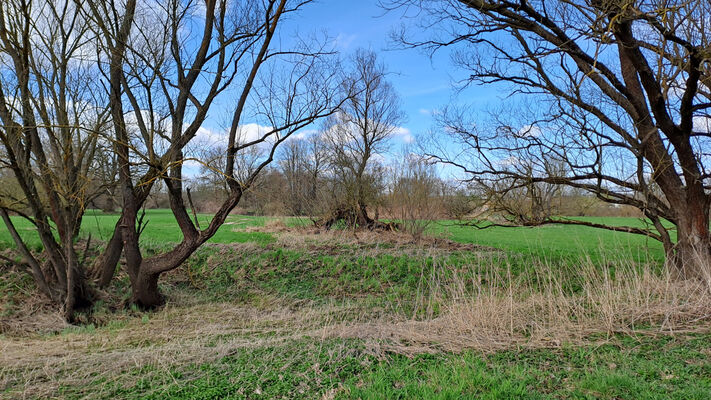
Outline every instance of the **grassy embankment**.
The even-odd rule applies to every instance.
[[[495,228],[480,230],[443,223],[432,228],[433,234],[445,238],[414,244],[402,235],[328,234],[297,230],[256,217],[233,216],[212,241],[213,245],[200,250],[185,266],[165,276],[161,286],[169,301],[166,307],[153,313],[118,307],[126,293],[126,277],[121,274],[83,327],[66,326],[34,296],[28,278],[18,274],[4,274],[0,282],[3,303],[0,342],[0,397],[135,398],[586,398],[656,398],[703,399],[711,397],[711,350],[706,301],[696,288],[670,280],[660,269],[661,246],[638,236],[579,227]],[[158,247],[181,238],[167,211],[150,211],[144,238],[146,246]],[[105,239],[117,216],[89,214],[82,223],[95,239]],[[6,242],[5,233],[0,230],[0,247]],[[286,225],[300,225],[298,220],[286,220]],[[625,224],[637,221],[614,220]]]

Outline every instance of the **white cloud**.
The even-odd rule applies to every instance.
[[[339,33],[335,39],[335,45],[339,48],[343,50],[347,50],[351,48],[352,44],[356,41],[358,35],[354,34],[350,34]]]
[[[693,131],[700,133],[711,133],[711,118],[707,116],[694,116],[693,119]]]
[[[405,127],[397,127],[393,132],[393,137],[398,138],[402,141],[407,144],[414,143],[415,141],[415,137],[414,137],[409,129]]]
[[[228,131],[222,130],[217,131],[203,127],[200,127],[197,132],[193,143],[197,146],[203,147],[222,146],[226,146],[229,138],[228,135]],[[272,127],[264,126],[254,123],[250,123],[241,126],[238,128],[237,139],[239,143],[246,143],[254,141],[261,138],[272,130]]]
[[[373,163],[382,164],[386,164],[388,159],[387,158],[385,155],[379,153],[375,153],[371,155],[371,160]]]
[[[530,137],[534,138],[539,137],[541,136],[542,132],[540,128],[534,125],[525,125],[515,134],[519,137]]]
[[[287,141],[292,140],[303,140],[315,134],[318,134],[319,131],[315,129],[303,129],[291,135],[287,140]]]
[[[238,132],[237,136],[240,143],[246,143],[254,141],[261,138],[269,133],[273,129],[272,127],[264,126],[254,123],[250,123],[248,124],[242,125],[238,128]]]
[[[521,159],[515,156],[509,156],[509,157],[496,161],[496,164],[502,167],[522,165],[523,163]]]
[[[191,158],[192,159],[186,159],[183,163],[183,167],[185,168],[189,168],[196,171],[200,169],[200,167],[204,164],[199,161]]]
[[[227,132],[221,131],[215,131],[208,129],[204,127],[200,127],[197,132],[195,137],[194,142],[197,146],[204,147],[208,147],[217,146],[227,142]]]

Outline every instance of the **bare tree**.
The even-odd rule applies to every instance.
[[[535,177],[542,175],[553,177],[562,177],[566,176],[565,163],[551,159],[544,155],[538,160],[529,160],[510,153],[508,158],[501,161],[500,171],[510,171],[506,174],[476,179],[474,183],[477,190],[481,195],[479,201],[486,210],[485,214],[490,223],[498,217],[504,220],[504,224],[510,224],[522,226],[533,226],[545,223],[560,215],[561,207],[561,199],[564,187],[558,184],[536,181]]]
[[[285,0],[230,2],[223,0],[206,0],[204,7],[193,1],[170,1],[159,7],[148,7],[138,12],[135,0],[129,0],[120,8],[114,3],[86,1],[86,9],[100,28],[103,48],[110,60],[108,70],[112,117],[124,209],[113,238],[107,249],[103,270],[113,272],[117,249],[123,249],[132,289],[132,302],[143,307],[152,307],[162,304],[163,298],[158,288],[159,275],[181,265],[195,250],[212,237],[245,192],[273,159],[277,146],[295,132],[332,113],[339,104],[335,87],[336,69],[320,43],[306,43],[293,50],[280,49],[273,42],[281,19],[305,6],[309,1],[292,2]],[[186,146],[195,138],[216,98],[226,92],[236,93],[232,122],[224,139],[225,159],[223,175],[230,192],[208,224],[203,228],[190,215],[184,201],[183,174]],[[141,228],[138,213],[156,179],[166,184],[171,209],[183,235],[183,240],[170,251],[145,258],[139,243]],[[240,151],[261,146],[265,154],[246,171],[239,168]],[[252,138],[241,137],[242,121],[247,116],[261,120],[267,129]],[[202,29],[198,36],[186,36],[185,32],[196,31],[196,25]],[[123,112],[124,103],[130,105],[130,114]]]
[[[109,140],[102,138],[99,141],[94,162],[95,173],[92,180],[92,184],[99,193],[100,207],[104,212],[115,212],[121,201],[118,192],[118,160],[113,150],[113,146]]]
[[[11,170],[22,194],[16,198],[0,197],[0,214],[16,245],[16,249],[41,291],[54,301],[63,305],[65,317],[71,321],[77,308],[89,306],[93,299],[93,293],[85,278],[85,269],[76,249],[75,245],[86,206],[98,192],[90,183],[96,175],[95,161],[102,132],[108,124],[107,100],[102,95],[98,70],[95,63],[87,61],[92,36],[88,21],[81,17],[71,2],[7,0],[0,7],[0,98],[0,142],[3,147],[1,163]],[[36,228],[44,249],[45,265],[29,249],[15,228],[11,213],[30,221]]]
[[[344,104],[339,113],[332,116],[326,124],[323,134],[328,145],[332,170],[336,176],[338,202],[325,223],[328,227],[337,220],[346,220],[353,226],[373,228],[378,224],[368,214],[367,207],[372,204],[379,192],[380,172],[377,157],[387,150],[388,140],[396,131],[404,120],[397,94],[386,78],[385,66],[377,61],[376,55],[372,51],[358,50],[353,58],[353,69],[345,82],[346,89],[354,88],[355,92]]]
[[[470,190],[459,187],[458,182],[443,182],[442,191],[440,195],[442,199],[442,208],[448,218],[459,220],[463,220],[475,210],[477,201],[474,201],[474,197]]]
[[[324,170],[328,160],[328,153],[322,137],[317,134],[312,134],[306,138],[296,138],[286,143],[280,155],[279,166],[280,171],[286,181],[286,194],[285,205],[291,214],[297,216],[307,216],[314,220],[315,216],[322,214],[327,203],[322,188],[325,183]]]
[[[421,156],[409,153],[403,156],[402,161],[394,166],[392,185],[390,193],[388,207],[391,213],[400,223],[403,230],[412,236],[414,240],[419,240],[438,216],[440,208],[441,182],[432,166]]]
[[[281,171],[287,183],[287,198],[285,201],[290,213],[297,216],[306,215],[308,207],[307,205],[310,187],[309,182],[310,175],[308,173],[308,152],[307,143],[301,139],[295,139],[286,143],[281,154],[279,165]]]
[[[408,45],[433,50],[452,46],[455,63],[467,72],[465,83],[507,83],[514,94],[528,96],[538,116],[527,124],[539,126],[539,134],[501,135],[498,131],[473,128],[473,120],[467,112],[451,112],[441,118],[451,137],[465,150],[463,157],[441,148],[434,155],[443,162],[460,167],[473,179],[499,179],[506,177],[521,181],[522,186],[537,181],[587,190],[606,202],[631,205],[641,210],[650,222],[650,228],[618,227],[574,221],[564,221],[647,235],[663,243],[668,257],[687,276],[706,276],[711,268],[711,236],[709,232],[709,182],[708,157],[711,135],[708,123],[711,94],[709,86],[709,26],[711,6],[707,1],[563,1],[456,0],[426,1],[401,0],[393,6],[414,6],[421,12],[419,21],[433,34],[432,39],[422,41],[410,40],[404,35],[399,38]],[[530,160],[542,160],[545,154],[565,161],[568,173],[564,176],[551,176],[541,170],[531,177],[499,167],[498,161],[505,159],[511,151],[526,151]],[[676,237],[662,224],[665,219],[675,226]]]

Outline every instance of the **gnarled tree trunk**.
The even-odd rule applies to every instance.
[[[709,207],[703,203],[694,202],[685,206],[679,205],[679,215],[677,223],[677,242],[675,248],[675,253],[672,260],[684,277],[694,277],[703,279],[711,282],[711,238],[709,234]]]

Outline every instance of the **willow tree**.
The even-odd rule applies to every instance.
[[[0,144],[0,167],[12,172],[13,186],[21,189],[10,192],[5,184],[0,192],[0,214],[16,246],[14,250],[21,259],[20,264],[28,269],[41,292],[62,306],[67,319],[72,321],[75,309],[91,305],[94,293],[87,281],[83,260],[75,246],[86,205],[103,190],[92,184],[98,173],[95,163],[98,149],[107,139],[101,135],[108,125],[107,97],[102,95],[100,74],[96,64],[86,59],[92,51],[90,21],[81,17],[72,3],[37,0],[7,0],[0,7]],[[16,227],[13,215],[28,220],[35,228],[43,248],[42,255],[35,254]]]
[[[488,182],[508,178],[515,188],[541,182],[582,189],[607,202],[635,206],[651,221],[647,228],[595,225],[600,227],[643,234],[662,242],[669,260],[687,276],[708,276],[711,271],[711,236],[709,232],[709,168],[711,88],[710,39],[711,3],[703,1],[677,0],[460,0],[403,0],[389,6],[416,7],[420,22],[432,35],[421,41],[402,35],[402,43],[431,50],[451,47],[454,61],[466,74],[465,84],[497,84],[518,98],[527,98],[536,118],[515,126],[504,122],[491,129],[475,128],[471,112],[460,109],[440,116],[448,136],[459,144],[442,147],[432,155],[465,171],[473,181]],[[563,163],[567,174],[560,176],[549,175],[544,167],[546,158]],[[535,167],[522,174],[514,159],[523,159]],[[530,126],[537,126],[536,134],[527,133]],[[518,114],[519,110],[511,109],[509,114]]]
[[[389,140],[398,130],[405,117],[402,111],[399,96],[388,80],[385,64],[379,62],[375,53],[361,49],[356,52],[352,61],[352,70],[348,72],[342,91],[353,91],[341,107],[338,113],[330,117],[325,125],[323,136],[328,148],[329,160],[334,178],[334,196],[337,200],[333,209],[324,224],[329,227],[338,220],[342,220],[351,226],[372,229],[383,225],[368,215],[368,207],[374,203],[381,190],[379,186],[382,182],[378,159],[388,148]]]
[[[338,68],[324,41],[313,40],[295,41],[292,47],[281,46],[278,33],[284,19],[307,5],[310,1],[260,0],[236,2],[224,0],[151,2],[138,4],[135,0],[119,1],[83,1],[85,13],[94,19],[105,59],[114,135],[114,147],[118,160],[123,212],[102,259],[101,269],[106,283],[114,272],[117,258],[122,250],[126,260],[126,269],[131,283],[133,303],[143,307],[155,307],[164,301],[157,284],[161,274],[178,267],[203,244],[213,236],[258,176],[274,158],[276,148],[295,132],[333,113],[340,104],[336,89]],[[190,148],[218,100],[231,109],[232,119],[218,147],[224,149],[221,175],[228,191],[216,213],[204,227],[189,211],[190,195],[184,188],[183,170],[186,160],[206,164],[212,160],[200,159],[200,154],[190,154]],[[182,241],[167,251],[146,257],[139,241],[141,226],[139,212],[155,181],[161,181],[166,185],[171,209],[183,236]],[[262,156],[245,171],[239,170],[239,157],[249,149],[258,147]],[[251,137],[245,133],[246,122],[261,124],[263,128]]]

